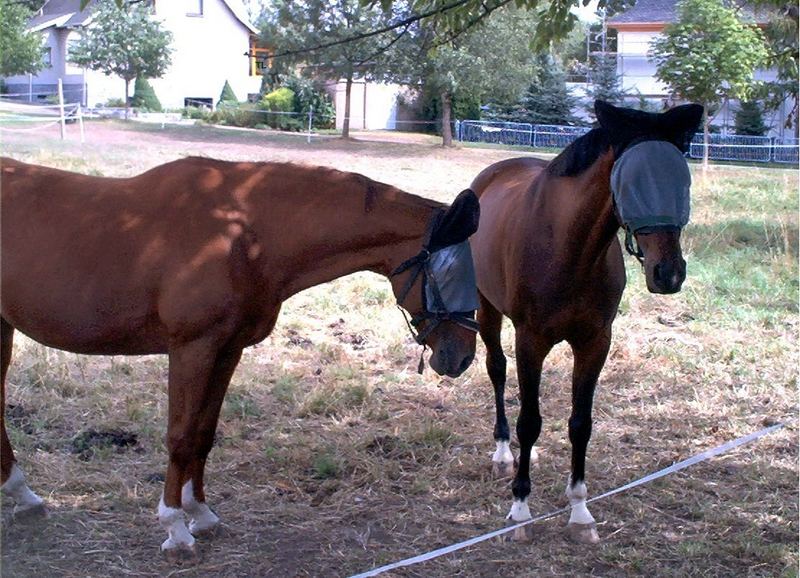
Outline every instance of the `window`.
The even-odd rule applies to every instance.
[[[264,46],[259,46],[257,42],[259,40],[252,35],[250,39],[249,60],[249,76],[262,76],[269,70],[271,63],[271,50]]]
[[[52,48],[48,46],[43,48],[42,53],[42,62],[43,68],[52,68]]]
[[[186,10],[186,15],[189,16],[198,17],[203,16],[203,0],[186,0],[187,9]]]

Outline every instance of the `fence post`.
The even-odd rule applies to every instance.
[[[85,143],[85,137],[83,117],[82,110],[82,106],[79,104],[77,107],[76,112],[78,116],[79,129],[80,135],[80,139],[81,143]]]
[[[59,77],[57,87],[58,85],[58,95],[60,115],[61,137],[62,140],[65,140],[66,127],[64,106],[63,87],[62,79]]]
[[[460,142],[462,141],[461,136],[461,124],[460,122],[457,118],[454,122],[454,126],[456,135],[456,139]]]
[[[308,129],[307,142],[310,143],[311,141],[311,137],[313,118],[313,108],[310,108],[308,114]]]

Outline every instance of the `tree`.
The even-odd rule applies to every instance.
[[[754,101],[742,101],[735,115],[735,128],[736,134],[743,135],[763,136],[766,132],[768,128],[765,126],[761,109],[758,103]]]
[[[27,32],[27,23],[32,13],[29,7],[14,0],[0,0],[0,76],[12,76],[22,74],[32,74],[37,72],[43,67],[43,39],[40,34]]]
[[[566,85],[565,76],[557,62],[548,54],[544,53],[537,56],[538,73],[518,102],[509,107],[501,107],[491,116],[506,121],[539,124],[548,124],[567,125],[576,124],[579,120],[572,114],[572,110],[577,104],[577,99],[569,93]]]
[[[800,122],[798,122],[798,90],[800,86],[798,70],[798,63],[800,59],[800,52],[798,48],[800,10],[796,1],[792,2],[785,0],[754,0],[755,5],[765,9],[772,15],[763,32],[767,40],[768,54],[766,66],[777,71],[777,80],[765,83],[761,94],[768,109],[777,109],[788,96],[794,104],[786,117],[785,124],[787,128],[794,128],[796,132],[800,129]]]
[[[443,146],[452,146],[452,105],[455,97],[463,101],[470,99],[508,104],[518,100],[536,71],[536,64],[527,41],[535,31],[536,21],[534,13],[506,7],[492,19],[481,22],[462,35],[450,40],[436,31],[426,27],[418,31],[416,41],[402,45],[406,63],[404,74],[394,80],[422,84],[426,90],[439,96],[440,103]]]
[[[656,62],[657,78],[670,86],[678,97],[704,105],[704,166],[708,165],[708,138],[711,119],[709,109],[730,98],[747,99],[754,89],[753,75],[756,68],[765,62],[767,55],[763,35],[756,27],[741,22],[734,10],[725,7],[721,0],[683,0],[677,5],[679,21],[666,27],[662,36],[653,43],[651,56]]]
[[[342,0],[335,2],[324,0],[277,0],[262,16],[260,23],[264,40],[276,48],[276,52],[291,53],[273,59],[273,75],[286,75],[294,65],[302,65],[304,75],[337,81],[341,79],[345,80],[345,105],[342,138],[348,138],[350,129],[350,106],[352,86],[356,79],[375,80],[382,77],[388,64],[387,55],[394,44],[393,39],[382,35],[370,36],[347,42],[338,42],[387,25],[391,19],[392,13],[376,5],[363,5],[357,0]],[[305,50],[309,47],[317,47],[313,50]]]
[[[624,101],[627,92],[621,87],[621,76],[617,70],[617,61],[615,57],[607,54],[599,54],[593,58],[590,71],[591,79],[591,85],[588,94],[592,103],[596,100],[602,100],[615,105],[621,105]],[[589,108],[590,113],[594,114],[594,105]]]
[[[82,34],[76,45],[71,51],[70,60],[79,66],[102,72],[108,76],[115,75],[123,79],[125,86],[126,119],[129,111],[129,94],[130,82],[137,77],[146,78],[158,78],[164,75],[171,62],[171,50],[172,34],[162,28],[161,23],[152,19],[149,7],[144,3],[135,3],[127,4],[121,8],[112,0],[99,0],[95,6],[91,23],[83,29]]]

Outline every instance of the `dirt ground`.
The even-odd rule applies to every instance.
[[[9,500],[2,501],[2,577],[186,576],[190,577],[347,576],[500,528],[511,501],[510,480],[491,477],[493,399],[483,367],[483,348],[473,366],[457,380],[415,371],[420,352],[410,339],[384,279],[361,273],[302,293],[287,301],[273,335],[247,351],[231,385],[207,471],[209,503],[223,520],[217,535],[198,539],[200,561],[179,566],[165,562],[157,548],[164,537],[155,516],[165,470],[166,361],[161,357],[87,357],[46,349],[22,336],[16,341],[7,394],[10,437],[32,488],[48,501],[50,517],[39,521],[15,520]],[[706,449],[780,421],[788,427],[757,442],[591,506],[602,540],[597,546],[579,546],[566,539],[564,514],[536,525],[532,543],[492,540],[432,561],[385,574],[392,577],[599,576],[798,576],[797,299],[772,304],[776,280],[769,276],[757,293],[697,275],[680,295],[668,298],[646,294],[638,265],[627,260],[629,284],[616,324],[614,344],[598,388],[587,468],[589,495],[598,495]],[[528,152],[463,147],[443,150],[435,137],[393,133],[359,134],[351,141],[204,127],[88,123],[84,145],[71,124],[67,141],[59,141],[56,129],[33,133],[2,133],[4,155],[87,173],[124,177],[187,154],[237,160],[275,160],[327,165],[360,173],[437,200],[450,201],[485,165]],[[534,516],[562,508],[569,463],[566,421],[569,414],[571,353],[558,346],[546,361],[541,394],[544,423],[530,504]],[[787,239],[766,239],[763,254],[775,254],[775,268],[797,273],[796,218],[789,215]],[[796,173],[763,170],[750,178],[772,182],[787,200],[787,214],[797,213]],[[512,330],[507,326],[503,339],[509,360],[508,406],[512,424],[517,412]],[[726,221],[716,192],[697,197],[697,220]],[[699,227],[685,242],[699,253],[702,244],[719,243],[720,234]],[[714,173],[722,188],[741,187],[742,169],[724,168]]]

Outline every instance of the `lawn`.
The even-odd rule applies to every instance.
[[[474,365],[457,380],[415,371],[420,349],[410,339],[385,278],[361,273],[303,292],[286,302],[274,333],[246,352],[229,391],[207,470],[207,499],[223,521],[217,536],[198,540],[202,560],[195,566],[171,567],[157,552],[163,536],[155,515],[166,465],[166,359],[162,357],[90,357],[52,350],[18,336],[7,388],[9,435],[32,488],[49,502],[51,517],[38,525],[12,520],[9,501],[2,502],[2,568],[4,576],[345,576],[502,527],[511,501],[510,482],[491,478],[493,399],[481,346]],[[705,178],[694,164],[693,215],[682,237],[689,275],[681,293],[669,297],[648,294],[638,262],[627,257],[628,284],[615,325],[614,342],[596,394],[593,438],[588,451],[587,480],[590,495],[597,495],[721,443],[781,421],[787,427],[758,441],[668,477],[591,505],[603,541],[594,547],[572,545],[565,536],[565,515],[536,525],[533,544],[492,541],[389,575],[394,576],[798,576],[798,170],[729,166],[712,167]],[[88,123],[83,146],[71,126],[69,140],[60,142],[57,131],[3,134],[3,155],[91,174],[124,177],[187,154],[228,159],[297,161],[355,171],[435,200],[450,201],[487,165],[525,152],[469,147],[443,150],[435,137],[363,133],[353,141],[205,127]],[[544,424],[530,503],[534,516],[562,507],[570,456],[566,428],[572,353],[561,345],[547,358],[541,391]],[[511,421],[517,414],[512,327],[503,332],[509,361],[508,408]]]

